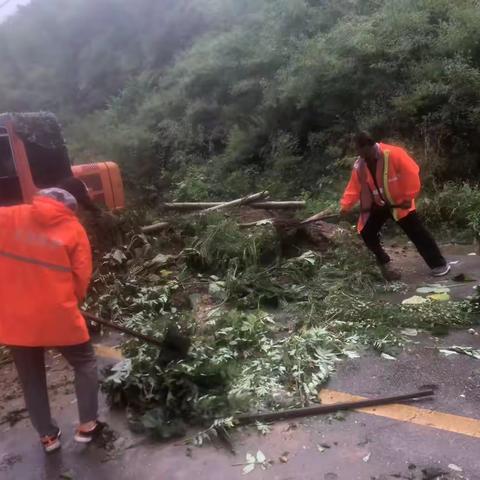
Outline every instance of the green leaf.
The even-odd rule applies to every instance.
[[[417,288],[416,292],[418,293],[427,294],[431,293],[435,294],[446,293],[450,292],[450,288],[441,286],[427,286],[423,287]]]
[[[259,450],[258,450],[256,455],[256,459],[258,463],[264,463],[266,460],[266,458],[263,452]]]
[[[126,380],[130,375],[132,371],[132,359],[126,359],[119,362],[113,366],[110,370],[112,372],[110,376],[104,382],[113,382],[119,384]]]
[[[262,435],[266,435],[271,432],[271,427],[268,425],[258,421],[257,420],[255,425],[257,429]]]
[[[149,267],[162,267],[172,263],[175,259],[175,257],[171,255],[167,255],[160,253],[159,253],[151,260],[145,264]]]
[[[414,328],[406,328],[402,330],[401,329],[401,333],[404,335],[409,336],[417,336],[418,334],[418,330]]]
[[[404,305],[419,305],[427,302],[428,300],[423,297],[417,296],[413,296],[403,300],[402,303]]]
[[[450,296],[448,293],[436,293],[438,294],[433,294],[428,296],[428,298],[434,301],[445,302],[445,301],[449,301],[451,297]]]
[[[463,472],[463,469],[459,466],[455,464],[449,464],[448,467],[451,470],[457,472]]]
[[[444,348],[440,349],[440,352],[448,356],[448,355],[457,354],[463,354],[479,360],[480,360],[480,349],[474,349],[473,347],[465,346],[450,346],[452,347]]]
[[[252,472],[255,468],[256,464],[254,463],[249,463],[248,465],[244,466],[243,471],[243,475],[246,475]]]
[[[390,355],[386,353],[382,353],[381,356],[383,358],[387,360],[396,360],[396,358],[395,357]]]

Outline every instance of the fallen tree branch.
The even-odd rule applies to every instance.
[[[285,220],[285,219],[268,218],[252,222],[237,224],[241,228],[246,228],[269,225],[284,224],[283,226],[291,229],[304,227],[311,223],[320,222],[324,222],[329,219],[338,218],[338,214],[331,214],[318,217],[317,215],[303,221],[292,219]],[[170,222],[158,222],[160,223],[153,224],[149,226],[145,226],[141,228],[142,233],[151,234],[164,230],[170,226]]]
[[[200,214],[205,214],[209,213],[223,209],[243,205],[250,204],[258,200],[268,197],[268,191],[265,191],[250,195],[231,201],[223,203],[219,205],[213,206],[201,211]]]
[[[268,218],[264,219],[252,222],[237,224],[241,228],[247,228],[256,226],[273,225],[275,220],[275,218]]]
[[[305,201],[256,201],[248,205],[252,208],[259,209],[297,209],[305,207],[306,203]],[[160,207],[171,210],[199,210],[206,209],[224,204],[224,202],[172,202],[168,203],[163,203]]]
[[[169,227],[170,223],[168,222],[159,222],[154,224],[147,226],[142,227],[141,230],[142,233],[149,234],[158,232],[164,230]]]
[[[334,212],[330,209],[326,209],[300,222],[300,224],[304,225],[307,224],[312,223],[319,220],[324,221],[327,219],[338,217],[339,215],[338,213]]]
[[[268,218],[252,222],[237,224],[241,228],[247,228],[266,225],[282,226],[283,228],[296,229],[301,228],[312,223],[319,222],[323,222],[330,219],[338,218],[339,214],[338,213],[334,213],[330,210],[325,210],[310,217],[302,221],[295,219],[284,219]],[[229,202],[221,204],[215,203],[213,207],[201,211],[199,214],[203,214],[223,208],[226,208],[232,206],[244,205],[249,203],[251,198],[260,195],[268,194],[268,192],[261,192],[256,194]],[[155,233],[164,230],[170,226],[170,222],[159,222],[149,226],[145,226],[141,228],[142,233],[148,234]],[[249,204],[249,206],[258,205],[260,204]],[[204,203],[199,203],[199,205],[204,205]]]
[[[409,394],[394,396],[376,398],[357,401],[325,405],[274,412],[241,415],[236,417],[236,421],[242,425],[253,423],[258,421],[265,422],[269,422],[295,418],[318,415],[333,413],[340,411],[350,410],[362,408],[396,403],[403,401],[432,396],[434,395],[434,390],[425,390]]]
[[[202,215],[206,214],[223,209],[237,206],[246,205],[261,199],[268,197],[268,191],[265,191],[254,194],[231,201],[223,203],[217,204],[213,206],[195,213],[195,214]],[[145,234],[150,234],[159,232],[166,229],[170,226],[170,222],[160,222],[147,226],[141,227],[141,232]]]
[[[328,213],[320,212],[320,213],[301,221],[294,219],[290,219],[268,218],[252,222],[237,224],[241,228],[247,228],[256,226],[260,226],[280,224],[284,226],[288,226],[290,228],[299,228],[306,225],[317,222],[324,222],[329,219],[338,218],[339,214],[333,213]]]

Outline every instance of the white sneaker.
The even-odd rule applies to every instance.
[[[452,267],[448,264],[446,264],[446,265],[434,268],[431,271],[432,276],[437,277],[445,276],[446,275],[450,272],[451,268]]]
[[[97,421],[95,427],[89,431],[83,431],[78,428],[75,433],[74,440],[79,443],[84,443],[84,444],[92,442],[95,438],[99,436],[102,431],[106,426],[106,424],[102,422]]]
[[[50,436],[41,437],[41,442],[46,453],[52,453],[60,449],[61,445],[60,438],[62,434],[61,430],[58,428],[57,434]]]

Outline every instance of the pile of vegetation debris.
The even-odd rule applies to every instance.
[[[306,405],[316,400],[319,386],[326,381],[341,359],[357,357],[366,347],[394,356],[408,340],[404,328],[427,330],[471,324],[469,306],[463,302],[430,303],[419,305],[397,305],[384,300],[379,293],[400,288],[398,284],[384,285],[372,260],[359,244],[358,238],[346,230],[331,243],[335,248],[307,249],[304,244],[290,250],[290,256],[284,256],[276,228],[262,224],[244,230],[235,218],[217,213],[207,215],[172,218],[172,227],[153,236],[131,232],[125,245],[108,252],[98,266],[87,310],[164,342],[161,349],[135,340],[129,340],[122,346],[126,359],[114,367],[104,382],[103,387],[112,405],[128,408],[132,428],[164,438],[185,434],[188,425],[203,425],[217,419],[216,426],[229,426],[238,413]]]

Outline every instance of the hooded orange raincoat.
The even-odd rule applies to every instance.
[[[362,231],[370,215],[371,209],[374,203],[381,207],[388,204],[391,208],[393,218],[397,221],[403,218],[416,209],[414,200],[420,191],[419,167],[403,148],[381,143],[377,145],[379,152],[379,158],[377,162],[376,184],[364,159],[358,158],[354,166],[349,183],[348,183],[340,203],[342,209],[347,211],[351,209],[360,201],[360,215],[357,227],[359,233]],[[410,208],[401,208],[395,207],[406,201],[411,201]]]
[[[32,205],[24,205],[0,208],[0,344],[13,346],[46,347],[76,345],[88,341],[90,337],[84,320],[79,309],[79,304],[85,297],[92,271],[91,248],[85,231],[73,212],[61,203],[46,197],[35,197]]]

